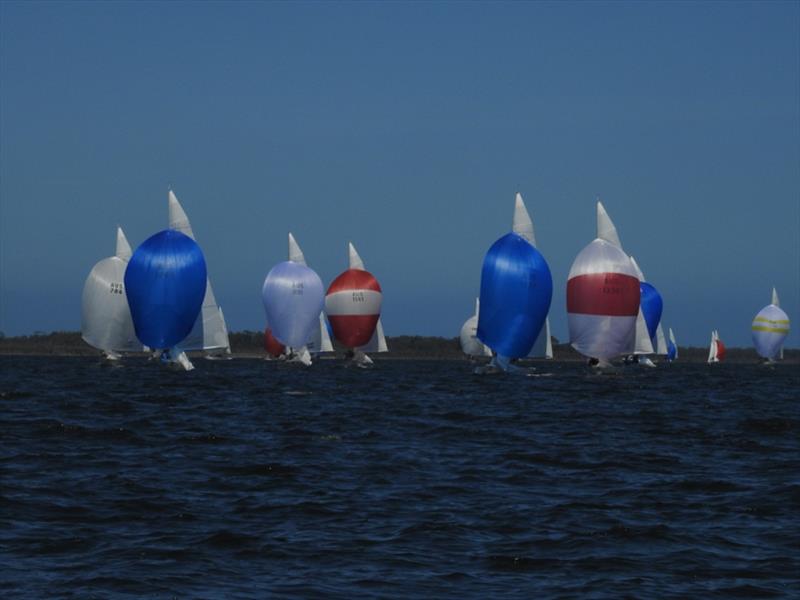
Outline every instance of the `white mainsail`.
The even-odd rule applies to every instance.
[[[534,225],[525,205],[521,193],[517,192],[515,199],[515,206],[512,227],[512,231],[522,237],[527,241],[535,248],[537,247],[535,238]],[[544,324],[528,356],[531,357],[544,357],[550,359],[553,357],[551,334],[550,330],[549,317],[546,317]]]
[[[381,319],[379,318],[374,332],[368,343],[358,348],[361,352],[388,352],[388,348],[383,329]],[[349,269],[366,270],[363,261],[352,243],[349,242],[348,250],[349,256]]]
[[[634,344],[633,354],[645,355],[654,353],[654,349],[649,334],[645,319],[640,305],[636,321],[635,346]],[[640,283],[646,281],[643,273],[634,257],[631,254],[630,259],[633,265]]]
[[[209,279],[207,279],[206,291],[200,314],[190,333],[179,345],[182,350],[186,351],[201,350],[209,351],[218,350],[230,355],[230,345],[228,332],[222,311],[217,302]],[[189,237],[195,239],[191,225],[185,212],[171,188],[168,193],[169,213],[169,228],[183,233]]]
[[[140,352],[144,349],[136,335],[124,287],[124,273],[132,254],[130,246],[121,227],[117,227],[116,236],[116,255],[100,260],[92,269],[85,282],[82,294],[82,338],[90,345],[105,352],[109,359],[119,359],[119,352]]]
[[[717,333],[714,329],[711,334],[711,339],[709,348],[708,363],[718,362],[717,353]]]

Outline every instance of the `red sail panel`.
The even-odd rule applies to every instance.
[[[264,346],[267,353],[276,358],[280,356],[285,350],[285,346],[278,341],[272,334],[271,329],[267,328],[264,335]]]
[[[591,274],[577,275],[568,281],[567,288],[567,309],[568,313],[604,316],[638,316],[640,297],[640,287],[638,278],[628,275],[617,273],[597,273]]]
[[[717,359],[721,362],[724,358],[726,353],[726,349],[724,345],[721,340],[717,339],[716,343],[717,345]]]
[[[355,269],[349,269],[337,277],[331,284],[326,294],[355,289],[371,290],[381,292],[381,288],[375,277],[370,273],[366,271]]]
[[[367,344],[372,336],[378,321],[380,315],[339,315],[339,316],[328,314],[328,319],[336,339],[349,348],[353,348]]]

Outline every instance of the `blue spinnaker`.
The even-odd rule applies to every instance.
[[[268,322],[274,337],[284,345],[294,348],[300,348],[308,344],[314,328],[319,328],[319,317],[324,304],[324,287],[317,273],[305,265],[287,260],[274,266],[266,277],[262,290],[262,298]]]
[[[190,333],[201,308],[206,289],[207,270],[203,254],[196,242],[189,237],[175,230],[164,230],[148,238],[137,248],[128,264],[124,278],[126,292],[137,337],[145,345],[155,349],[168,349],[176,345]]]
[[[491,246],[485,257],[481,274],[480,309],[477,331],[477,337],[498,354],[510,358],[520,358],[528,355],[539,334],[549,310],[552,296],[552,277],[548,266],[542,254],[522,237],[514,233],[509,233],[498,240]]]
[[[647,328],[649,337],[651,340],[655,339],[658,326],[661,318],[663,307],[663,301],[661,296],[654,286],[646,282],[640,282],[640,305]]]

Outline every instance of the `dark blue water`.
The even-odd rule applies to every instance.
[[[340,361],[320,361],[309,370],[255,360],[198,361],[194,373],[171,372],[139,360],[120,368],[101,368],[93,358],[0,358],[0,592],[3,598],[228,598],[282,597],[489,598],[763,598],[800,596],[800,370],[795,366],[677,364],[656,369],[632,368],[614,376],[591,376],[579,363],[541,364],[534,376],[473,376],[466,362],[383,361],[370,371],[344,368]]]

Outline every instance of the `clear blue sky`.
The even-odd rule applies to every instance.
[[[80,292],[91,265],[114,252],[115,226],[121,224],[134,247],[167,224],[167,187],[171,184],[189,215],[231,330],[259,329],[264,321],[259,291],[268,269],[286,256],[287,232],[292,231],[326,285],[347,266],[347,240],[352,240],[383,288],[386,333],[456,336],[478,293],[482,257],[492,242],[510,229],[515,191],[521,191],[534,217],[537,241],[553,272],[554,296],[550,316],[555,336],[566,340],[565,279],[574,257],[595,235],[595,199],[599,194],[616,223],[624,246],[665,298],[664,324],[675,329],[680,343],[702,345],[715,327],[729,345],[749,345],[751,317],[769,301],[773,283],[794,324],[788,345],[800,346],[800,4],[796,2],[354,3],[5,2],[0,2],[0,329],[8,335],[80,328]]]

